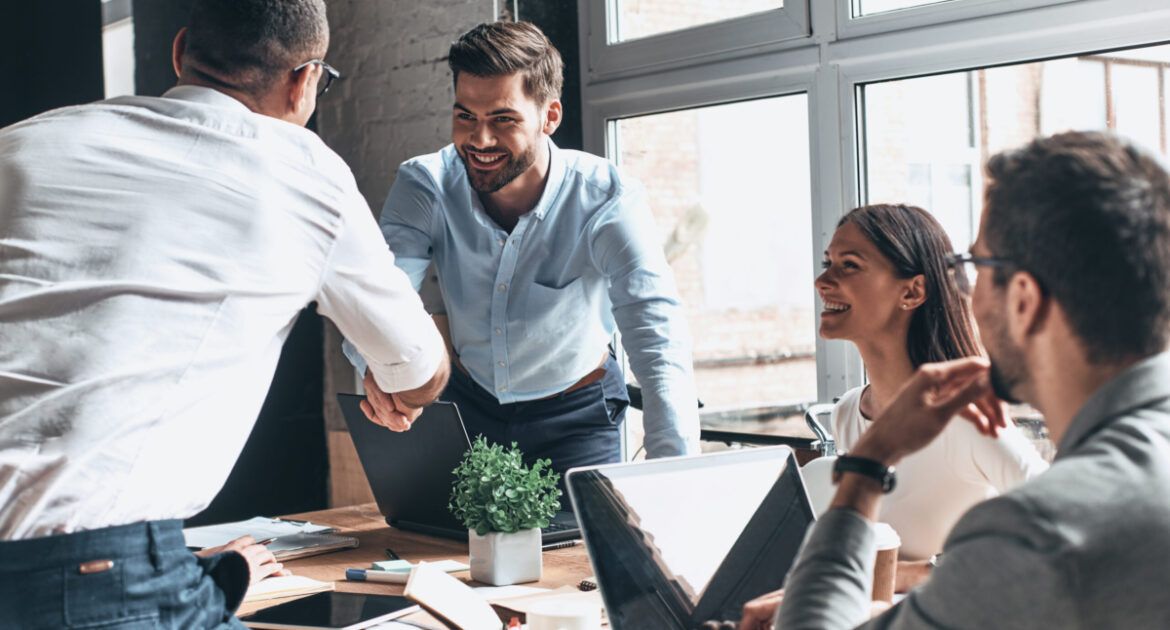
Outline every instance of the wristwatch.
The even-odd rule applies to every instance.
[[[880,484],[883,493],[890,493],[895,487],[896,483],[895,468],[867,458],[842,455],[836,459],[833,469],[833,478],[835,483],[839,482],[841,475],[846,472],[851,472],[872,478]]]

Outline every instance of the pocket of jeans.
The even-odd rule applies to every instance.
[[[83,574],[75,567],[64,569],[63,583],[64,589],[64,621],[69,628],[147,628],[156,626],[158,617],[157,610],[128,610],[125,597],[124,560],[115,558],[112,568],[94,573]]]

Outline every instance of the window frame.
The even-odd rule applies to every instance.
[[[808,0],[786,0],[785,7],[615,43],[619,0],[579,2],[579,26],[582,33],[582,76],[591,79],[611,78],[649,71],[659,71],[744,55],[752,55],[800,44],[800,40],[808,38],[810,31]]]
[[[837,32],[844,38],[865,36],[885,32],[910,29],[996,14],[1009,14],[1059,4],[1078,2],[1083,0],[940,0],[936,3],[863,15],[854,15],[853,6],[856,0],[836,0],[838,7],[836,15]]]
[[[851,0],[809,4],[809,36],[770,47],[706,59],[700,65],[685,51],[653,65],[618,64],[620,71],[596,73],[591,56],[596,45],[593,37],[582,37],[582,114],[585,150],[605,156],[612,145],[607,130],[609,120],[747,99],[807,92],[811,172],[813,271],[842,214],[863,202],[864,156],[862,152],[859,90],[869,83],[1051,59],[1121,48],[1170,42],[1170,8],[1153,8],[1146,0],[955,0],[953,4],[931,5],[851,19]],[[851,344],[817,338],[817,402],[828,402],[865,382],[861,358]],[[583,31],[594,16],[588,2],[580,3],[579,20]]]

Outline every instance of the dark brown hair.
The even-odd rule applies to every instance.
[[[317,55],[323,54],[329,39],[325,5],[322,0],[195,0],[188,23],[186,52],[196,61],[195,67],[183,68],[199,74],[202,79],[256,93],[267,89],[286,72]]]
[[[526,94],[542,105],[551,100],[560,98],[563,82],[563,62],[560,54],[540,29],[530,22],[496,22],[480,24],[461,36],[450,48],[448,62],[453,74],[453,81],[457,85],[460,72],[480,77],[495,77],[521,72],[524,78],[523,88]]]
[[[907,278],[924,275],[925,301],[912,315],[907,342],[907,352],[914,367],[925,363],[951,360],[981,354],[971,317],[968,300],[964,297],[948,267],[947,257],[953,251],[950,240],[937,220],[922,208],[904,205],[876,204],[853,209],[840,220],[838,227],[849,223],[855,225],[892,265],[898,277]]]
[[[1103,364],[1165,351],[1170,333],[1170,176],[1156,159],[1116,136],[1095,132],[1069,132],[1033,141],[1025,147],[993,156],[987,164],[985,243],[993,256],[1009,259],[1014,266],[995,272],[995,283],[1002,287],[1016,269],[1029,272],[1062,307],[1091,362]]]

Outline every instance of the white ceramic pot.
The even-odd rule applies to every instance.
[[[470,571],[472,580],[492,585],[500,586],[528,582],[539,581],[542,576],[542,539],[540,529],[534,528],[513,533],[504,533],[492,532],[480,537],[474,530],[469,530]]]

